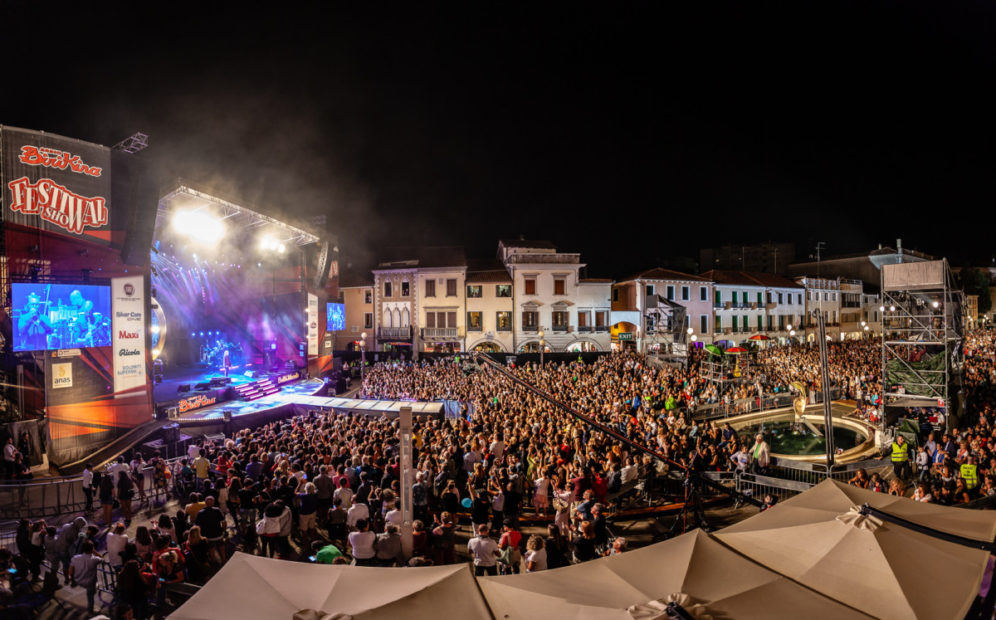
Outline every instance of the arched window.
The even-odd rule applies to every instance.
[[[401,322],[400,327],[410,327],[410,316],[409,309],[405,308],[402,313],[401,318]]]
[[[389,327],[387,328],[393,327],[392,317],[392,313],[390,309],[384,309],[384,317],[383,321],[384,323],[384,327]]]
[[[399,309],[395,309],[394,312],[394,320],[395,326],[401,327],[402,326],[401,319],[401,313]]]

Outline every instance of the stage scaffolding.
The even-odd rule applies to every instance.
[[[958,408],[951,398],[958,394],[963,360],[962,350],[963,330],[962,312],[963,292],[955,288],[953,277],[946,259],[940,260],[884,265],[881,273],[882,291],[883,343],[882,347],[883,405],[889,407],[938,409],[944,414],[949,428]]]
[[[654,353],[659,357],[664,358],[685,360],[688,356],[689,341],[686,331],[686,320],[687,312],[685,307],[658,295],[647,296],[644,320],[646,337],[644,341],[643,352],[650,354]]]

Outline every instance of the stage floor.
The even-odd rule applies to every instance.
[[[324,390],[325,384],[321,379],[311,379],[282,386],[279,392],[251,401],[234,400],[196,410],[182,415],[177,420],[182,426],[184,422],[198,422],[223,420],[226,412],[230,412],[233,418],[267,412],[283,406],[295,404],[299,399],[313,396]]]
[[[224,373],[214,368],[190,368],[188,369],[180,369],[164,378],[163,382],[154,386],[154,400],[157,404],[174,401],[185,396],[177,392],[178,385],[190,384],[192,388],[199,383],[208,383],[211,379],[225,377]],[[239,371],[234,371],[229,374],[232,387],[254,381],[255,379],[247,377]]]

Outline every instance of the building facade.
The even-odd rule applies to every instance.
[[[466,325],[466,350],[471,351],[477,350],[487,352],[514,352],[513,333],[513,309],[512,280],[502,264],[495,265],[480,266],[475,268],[468,267],[465,283]]]
[[[375,335],[374,322],[373,283],[355,283],[348,286],[339,286],[344,307],[345,329],[334,333],[334,350],[358,350],[364,333],[366,334],[368,347],[373,344]]]
[[[612,300],[613,344],[615,348],[633,348],[642,352],[654,352],[670,341],[673,327],[668,312],[655,313],[650,306],[657,305],[657,297],[682,305],[686,312],[685,329],[691,327],[698,342],[712,342],[713,307],[712,303],[713,283],[702,277],[662,268],[654,268],[635,275],[613,285]],[[619,334],[634,333],[633,340]]]
[[[794,338],[798,340],[801,334],[797,329],[805,313],[804,287],[784,277],[766,273],[720,270],[710,270],[699,276],[713,282],[713,342],[725,341],[730,344],[741,345],[752,339],[767,339],[785,343]]]
[[[416,335],[417,343],[416,347],[419,352],[458,352],[464,350],[465,334],[465,289],[466,267],[461,265],[419,267],[417,278],[419,283],[416,299],[417,330]]]

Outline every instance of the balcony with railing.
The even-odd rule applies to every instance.
[[[580,333],[588,333],[592,332],[593,328],[590,326],[578,326],[576,330]]]
[[[604,333],[609,332],[609,326],[605,325],[596,325],[593,330],[597,333]]]
[[[569,326],[567,325],[555,325],[551,328],[553,332],[565,332],[569,331]]]
[[[450,339],[460,338],[459,328],[421,328],[421,336],[423,340]]]
[[[412,334],[411,327],[380,327],[378,330],[378,338],[382,340],[411,340]]]

